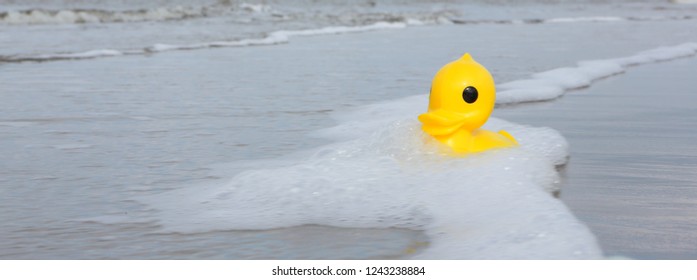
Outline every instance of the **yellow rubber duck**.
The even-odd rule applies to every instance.
[[[507,132],[502,130],[497,133],[479,128],[485,123],[494,109],[495,101],[495,86],[493,78],[487,69],[472,59],[469,53],[465,53],[461,58],[446,65],[439,70],[433,79],[430,96],[428,111],[417,118],[422,122],[422,129],[440,142],[449,146],[457,153],[473,153],[485,151],[490,149],[517,146],[517,141]]]

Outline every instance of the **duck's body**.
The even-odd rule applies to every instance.
[[[480,152],[495,148],[500,148],[513,146],[517,143],[513,137],[507,132],[502,130],[497,133],[492,131],[482,129],[478,129],[472,132],[464,130],[459,130],[449,135],[433,137],[440,142],[450,146],[455,152],[462,153],[473,153]]]
[[[419,116],[419,120],[423,123],[422,129],[440,142],[449,146],[457,153],[471,153],[485,151],[491,149],[509,147],[517,145],[516,140],[508,133],[504,131],[494,132],[478,128],[486,122],[493,109],[495,102],[495,88],[493,78],[485,68],[472,59],[468,53],[461,58],[448,64],[439,70],[433,80],[430,97],[428,112]]]

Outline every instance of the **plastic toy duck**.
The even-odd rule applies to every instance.
[[[502,130],[497,133],[490,131],[479,129],[487,120],[494,109],[495,101],[495,87],[493,78],[487,69],[472,59],[469,53],[465,53],[461,58],[446,65],[439,70],[432,81],[428,112],[420,115],[418,119],[423,123],[422,129],[440,142],[452,148],[457,153],[473,153],[485,151],[490,149],[516,146],[517,142],[510,134]]]

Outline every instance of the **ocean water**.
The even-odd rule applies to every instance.
[[[523,102],[566,98],[567,91],[621,79],[635,68],[652,67],[653,63],[693,56],[697,51],[696,6],[669,2],[633,1],[609,4],[567,0],[556,3],[480,1],[465,3],[405,1],[325,2],[313,5],[307,2],[167,1],[140,3],[97,1],[2,1],[0,11],[0,94],[2,108],[0,149],[5,156],[0,162],[0,257],[8,259],[130,259],[387,258],[475,259],[604,258],[606,254],[645,258],[686,256],[679,242],[670,250],[625,250],[616,246],[626,232],[608,226],[614,219],[583,214],[598,203],[602,189],[593,170],[578,173],[596,194],[574,200],[565,193],[577,151],[568,141],[563,126],[547,128],[565,119]],[[492,72],[499,86],[499,108],[487,125],[491,129],[505,128],[521,141],[521,147],[462,158],[442,156],[420,131],[415,117],[424,110],[431,77],[439,67],[465,52],[469,52]],[[610,217],[629,208],[610,207]],[[574,185],[572,193],[583,193],[584,186]],[[662,244],[650,236],[644,242]],[[671,224],[680,229],[683,220]]]

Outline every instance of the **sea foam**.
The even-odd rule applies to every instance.
[[[347,141],[338,142],[289,159],[260,161],[247,163],[251,168],[236,174],[229,182],[203,187],[184,188],[144,199],[145,203],[158,210],[157,219],[169,232],[194,232],[223,230],[269,229],[314,224],[341,227],[376,228],[405,228],[425,231],[430,237],[429,247],[413,258],[598,258],[602,256],[594,238],[587,228],[575,219],[562,203],[551,195],[557,189],[558,175],[554,166],[566,162],[567,144],[563,137],[553,129],[527,127],[495,119],[486,124],[490,130],[506,129],[520,141],[521,147],[465,156],[442,155],[438,145],[421,132],[419,124],[413,117],[409,117]]]

